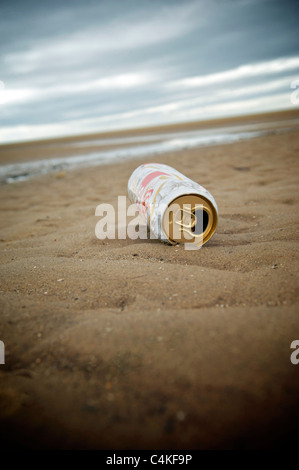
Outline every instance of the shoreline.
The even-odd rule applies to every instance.
[[[193,130],[182,130],[169,134],[135,135],[135,137],[123,137],[123,139],[116,138],[111,140],[77,141],[70,142],[63,152],[64,156],[58,155],[53,142],[50,146],[46,145],[47,155],[45,159],[32,158],[30,151],[25,148],[22,154],[18,151],[18,159],[15,155],[15,161],[7,163],[6,159],[11,156],[9,152],[0,153],[0,163],[2,159],[0,167],[0,183],[14,183],[53,172],[60,173],[78,168],[115,164],[149,156],[154,159],[159,155],[196,148],[209,147],[217,145],[226,145],[231,143],[274,134],[290,133],[299,131],[299,118],[291,121],[270,121],[244,125],[236,122],[234,126],[197,131]],[[40,150],[39,146],[36,150]]]
[[[79,144],[83,146],[87,144],[87,149],[93,151],[101,149],[104,150],[111,150],[111,144],[107,146],[88,145],[88,141],[101,141],[108,139],[143,137],[154,135],[158,137],[162,134],[169,133],[175,134],[179,132],[194,131],[212,131],[226,127],[249,126],[255,125],[262,126],[265,124],[272,128],[281,128],[290,121],[298,121],[299,117],[299,109],[254,115],[248,115],[237,117],[194,122],[127,130],[121,131],[102,132],[78,136],[73,136],[4,144],[0,144],[0,164],[28,160],[28,154],[30,151],[30,159],[34,160],[42,158],[51,158],[76,155],[80,151],[80,147],[76,149],[74,145]],[[119,147],[114,144],[114,148]]]
[[[145,135],[153,133],[177,132],[182,129],[202,129],[220,127],[232,124],[240,123],[256,123],[279,120],[297,119],[299,115],[299,108],[294,108],[277,111],[271,111],[263,113],[240,115],[228,117],[196,121],[180,122],[176,123],[125,129],[94,132],[92,133],[77,135],[73,135],[58,137],[44,138],[28,141],[14,142],[0,143],[0,149],[8,147],[21,147],[29,145],[40,144],[45,145],[57,142],[66,143],[74,140],[79,141],[129,136],[140,135]]]

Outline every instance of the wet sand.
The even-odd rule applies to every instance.
[[[139,449],[266,448],[277,446],[293,446],[298,425],[299,367],[290,362],[290,343],[299,337],[298,306],[298,166],[299,132],[271,135],[237,143],[170,153],[154,158],[157,162],[169,164],[206,187],[215,196],[219,209],[219,224],[215,235],[202,249],[196,252],[150,240],[98,240],[95,236],[95,207],[102,202],[116,203],[118,195],[125,195],[128,178],[137,165],[152,158],[49,175],[23,182],[0,185],[1,213],[1,301],[0,338],[6,345],[6,364],[0,366],[0,442],[7,447],[66,449],[73,448]],[[18,151],[24,160],[30,158],[30,149],[19,144]]]

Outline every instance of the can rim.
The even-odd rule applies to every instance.
[[[215,232],[217,226],[218,220],[218,216],[217,211],[215,207],[210,200],[203,195],[196,193],[188,193],[176,197],[169,203],[163,215],[162,222],[162,229],[166,239],[172,244],[183,243],[191,243],[200,246],[204,244],[212,237]],[[176,203],[182,207],[184,204],[183,200],[190,197],[192,202],[185,202],[185,204],[194,204],[194,208],[197,205],[203,206],[203,210],[207,212],[209,216],[209,222],[203,233],[199,235],[194,236],[195,240],[183,240],[179,241],[174,239],[170,236],[170,230],[168,230],[169,234],[167,236],[167,230],[165,230],[165,224],[168,224],[168,228],[172,224],[172,220],[168,216],[168,222],[165,217],[169,210],[170,206]],[[192,212],[195,211],[191,208]]]

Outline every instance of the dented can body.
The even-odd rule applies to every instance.
[[[128,183],[128,193],[130,201],[137,205],[140,216],[150,229],[154,237],[169,243],[191,243],[200,246],[207,242],[215,232],[218,218],[218,210],[216,202],[212,195],[202,186],[188,178],[173,168],[163,164],[150,163],[139,166],[132,174]]]

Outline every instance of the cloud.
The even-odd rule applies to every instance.
[[[187,110],[177,113],[177,118],[183,120],[207,119],[215,117],[249,114],[291,108],[290,99],[290,93],[282,93],[274,96],[264,96],[252,98],[245,100],[236,100],[228,102],[202,106]]]
[[[41,88],[21,89],[15,89],[0,88],[0,104],[6,106],[27,101],[36,101],[40,99],[46,99],[57,98],[61,96],[71,95],[75,94],[96,92],[102,90],[110,90],[134,88],[144,84],[150,82],[150,76],[144,73],[131,73],[113,76],[91,81],[85,81],[77,83],[61,84]]]
[[[0,101],[1,109],[3,109],[3,105],[8,105],[12,104],[19,103],[19,104],[26,101],[31,101],[36,95],[36,94],[35,90],[29,89],[6,89],[4,85],[0,90]]]
[[[3,64],[15,73],[22,73],[31,72],[49,64],[56,66],[63,64],[70,66],[87,60],[114,52],[141,49],[166,42],[182,36],[194,29],[198,24],[194,15],[196,8],[196,3],[187,3],[183,5],[162,6],[160,11],[155,11],[141,17],[137,14],[124,15],[124,19],[110,20],[107,24],[101,23],[95,26],[94,21],[88,26],[54,38],[41,40],[38,45],[34,44],[29,49],[17,52],[4,53]]]
[[[198,96],[195,91],[192,95],[192,97],[188,99],[183,99],[166,105],[171,109],[191,109],[200,104],[218,102],[224,102],[226,107],[228,102],[232,101],[237,98],[247,96],[255,96],[271,94],[278,91],[283,92],[290,89],[290,85],[296,78],[296,74],[280,79],[269,81],[261,81],[253,85],[243,86],[238,86],[233,82],[226,83],[226,87],[206,87],[203,93]]]
[[[166,87],[186,88],[191,87],[198,87],[220,83],[235,80],[265,75],[270,75],[297,69],[299,68],[299,57],[295,57],[291,58],[282,58],[260,63],[243,65],[230,70],[225,71],[212,74],[193,77],[184,78],[180,80],[169,82]]]

